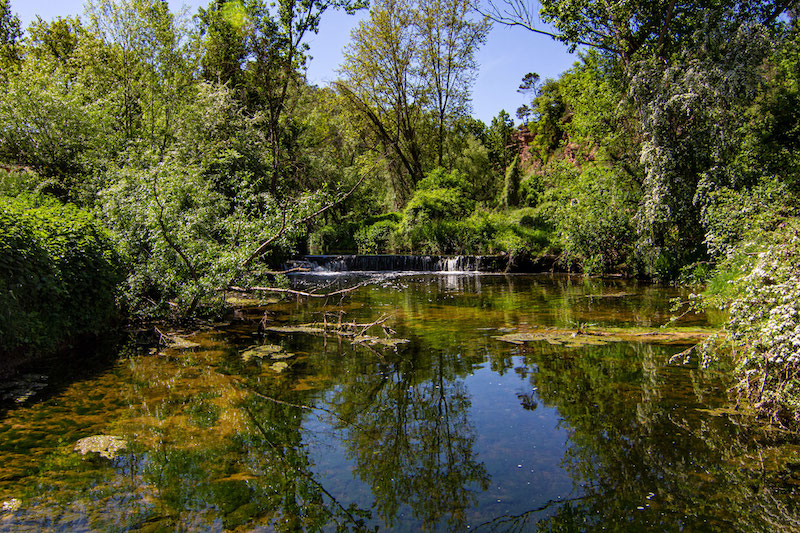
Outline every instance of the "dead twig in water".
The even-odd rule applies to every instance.
[[[247,287],[229,286],[227,290],[244,293],[253,292],[266,292],[287,294],[312,298],[327,298],[333,296],[349,293],[369,284],[373,280],[368,280],[348,288],[342,289],[328,293],[315,293],[295,290],[291,289],[275,287],[265,287],[259,286]]]

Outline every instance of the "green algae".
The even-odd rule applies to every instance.
[[[294,354],[285,352],[280,345],[267,344],[253,347],[241,353],[241,357],[243,361],[248,362],[255,359],[263,359],[268,358],[274,360],[287,359],[295,356]]]
[[[591,327],[576,329],[542,328],[495,336],[493,338],[500,341],[518,345],[522,345],[529,342],[545,342],[552,345],[569,347],[598,346],[621,342],[638,342],[650,344],[675,345],[696,344],[719,332],[705,328],[603,328]]]

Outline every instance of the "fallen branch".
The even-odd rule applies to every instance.
[[[362,325],[363,324],[353,324],[354,327],[363,327],[358,335],[363,336],[366,331],[372,327],[376,325],[382,324],[392,316],[390,315],[386,315],[371,323]]]
[[[327,293],[314,293],[284,288],[255,286],[246,288],[235,286],[230,286],[227,290],[244,293],[253,292],[266,292],[288,294],[312,298],[327,298],[333,296],[344,294],[354,291],[370,283],[372,281],[368,280],[350,287]]]

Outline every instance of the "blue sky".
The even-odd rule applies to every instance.
[[[529,72],[538,72],[542,78],[555,77],[568,68],[577,60],[577,56],[568,54],[565,46],[544,36],[536,35],[522,28],[501,26],[496,24],[489,36],[486,44],[479,52],[477,58],[480,68],[473,90],[473,115],[487,123],[503,108],[513,117],[516,109],[525,102],[524,97],[516,92],[522,77]],[[342,49],[349,40],[350,32],[364,12],[358,15],[350,16],[341,12],[331,12],[324,14],[319,34],[309,37],[310,51],[313,58],[309,64],[308,77],[310,82],[321,86],[337,78],[336,70],[342,61]],[[59,16],[79,15],[83,13],[84,0],[11,0],[12,11],[18,14],[25,29],[37,14],[47,21]],[[210,0],[168,0],[173,13],[185,6],[191,15],[198,7],[207,5]]]

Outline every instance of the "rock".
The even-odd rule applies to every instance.
[[[287,363],[283,362],[277,362],[270,366],[270,368],[274,371],[278,373],[282,372],[290,366]]]
[[[74,450],[82,455],[95,454],[108,459],[113,459],[117,456],[119,452],[127,448],[127,442],[122,438],[118,436],[108,435],[95,435],[78,440],[75,445]]]
[[[21,500],[16,498],[12,498],[12,499],[2,502],[2,512],[14,512],[20,509],[22,504]]]
[[[166,341],[167,347],[176,350],[189,350],[199,348],[200,344],[186,339],[182,337],[175,335],[170,336],[166,336]]]
[[[264,345],[260,346],[257,346],[247,350],[241,354],[243,361],[247,362],[255,358],[262,359],[268,357],[274,360],[285,359],[293,357],[294,354],[284,352],[282,347],[278,345]]]

